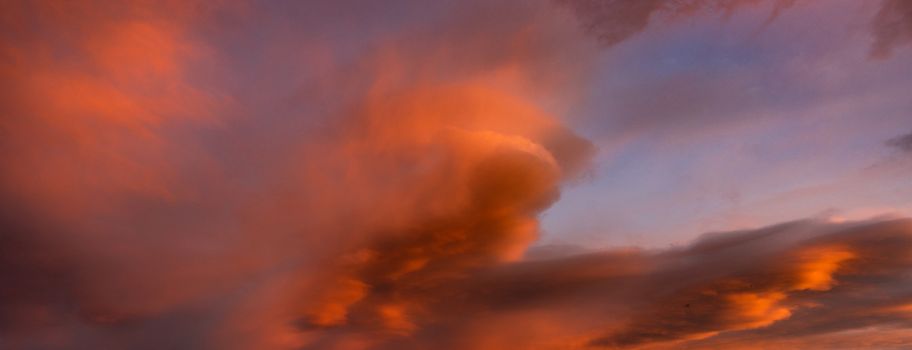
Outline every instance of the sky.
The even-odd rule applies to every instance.
[[[68,349],[371,350],[400,349],[906,349],[912,342],[912,97],[912,0],[716,0],[206,1],[12,0],[0,5],[0,348],[18,350]]]
[[[602,153],[594,164],[592,180],[568,189],[544,219],[548,240],[604,245],[662,246],[671,243],[684,244],[704,232],[757,227],[765,224],[817,216],[862,219],[886,213],[910,216],[908,166],[899,165],[902,147],[885,147],[884,141],[910,130],[909,97],[911,68],[901,50],[888,57],[878,57],[870,23],[882,8],[877,2],[830,1],[823,4],[795,2],[772,17],[778,3],[764,2],[726,14],[709,12],[653,23],[636,36],[598,54],[598,65],[585,90],[585,98],[572,114],[572,125],[596,143]],[[664,210],[661,218],[637,214],[655,208]],[[600,210],[595,218],[588,210]]]

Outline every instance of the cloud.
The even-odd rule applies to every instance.
[[[545,4],[464,3],[458,10],[445,4],[416,8],[406,1],[383,9],[346,1],[310,6],[282,3],[107,2],[59,3],[37,1],[3,3],[0,113],[0,155],[0,347],[12,349],[420,349],[551,348],[647,345],[708,341],[761,330],[780,340],[775,327],[792,322],[802,338],[854,327],[813,315],[844,312],[864,318],[867,325],[901,325],[909,300],[887,297],[901,294],[910,243],[908,220],[835,224],[807,221],[708,237],[689,247],[664,251],[623,250],[561,255],[552,259],[523,260],[524,252],[538,234],[538,216],[559,198],[561,187],[587,170],[594,146],[561,122],[555,110],[587,71],[586,45],[563,16],[542,15]],[[641,29],[654,7],[629,8],[631,21],[608,36],[617,41]],[[341,12],[357,20],[351,32],[327,30]],[[376,10],[407,10],[409,18],[377,19]],[[879,298],[859,299],[859,290]]]
[[[389,274],[390,259],[378,254],[357,263],[359,271],[373,271],[360,277],[369,288],[349,309],[348,321],[328,329],[305,327],[305,331],[319,334],[318,349],[370,334],[375,336],[369,348],[488,348],[486,344],[518,344],[541,349],[598,346],[614,348],[692,346],[709,348],[723,340],[728,348],[749,347],[754,336],[766,341],[799,341],[821,335],[871,327],[905,327],[910,321],[906,308],[910,299],[905,271],[912,262],[907,256],[912,247],[912,220],[858,222],[838,224],[816,221],[799,221],[755,230],[712,234],[685,248],[660,251],[608,251],[555,259],[480,265],[447,263],[445,270],[438,259],[451,260],[451,256],[424,257],[419,265],[406,258]],[[865,340],[848,338],[844,346],[864,344]],[[428,249],[395,249],[384,250],[391,254]],[[546,345],[553,339],[577,339],[560,344]],[[512,334],[513,327],[527,330],[525,335]],[[814,348],[812,342],[801,347]]]
[[[613,46],[645,30],[656,15],[663,15],[672,18],[689,16],[703,12],[717,12],[729,15],[741,7],[765,5],[770,3],[756,0],[692,0],[672,1],[650,0],[633,2],[613,0],[557,0],[557,2],[571,8],[575,13],[585,31],[607,46]],[[871,48],[871,57],[884,58],[890,56],[894,48],[912,41],[912,5],[903,0],[883,0],[878,11],[871,22],[871,35],[875,38]],[[777,0],[772,3],[770,14],[766,22],[768,24],[800,1],[797,0]]]
[[[561,123],[541,102],[541,96],[556,97],[581,65],[548,73],[554,58],[577,49],[563,20],[539,15],[536,6],[465,5],[503,15],[486,18],[450,12],[444,25],[405,20],[411,31],[367,20],[353,33],[326,33],[288,13],[310,16],[342,13],[368,18],[374,10],[351,2],[304,8],[288,3],[263,6],[228,1],[214,8],[198,3],[97,3],[10,2],[3,5],[2,112],[0,150],[2,213],[0,292],[0,348],[148,348],[289,349],[312,343],[301,329],[329,329],[354,322],[379,322],[401,334],[417,328],[395,296],[377,296],[376,289],[411,271],[430,268],[461,273],[464,268],[517,259],[537,234],[537,215],[557,199],[560,186],[586,169],[594,147]],[[370,33],[371,45],[345,46],[355,40],[343,36]],[[388,301],[364,312],[351,309],[366,299]],[[415,10],[438,16],[444,7],[434,5]],[[260,49],[262,34],[278,49]],[[480,34],[498,36],[502,41],[480,40]],[[356,263],[364,260],[381,261],[367,266]]]
[[[653,17],[660,14],[675,17],[689,16],[704,11],[715,11],[730,14],[739,7],[750,5],[756,5],[763,2],[754,0],[695,0],[673,1],[649,0],[632,2],[619,0],[558,0],[558,2],[573,9],[580,21],[586,32],[594,36],[603,44],[609,46],[617,44],[646,29]],[[794,5],[797,0],[775,0],[768,21],[772,21],[783,11]]]
[[[898,46],[906,44],[912,40],[912,5],[908,1],[896,0],[883,0],[878,12],[872,22],[872,32],[875,41],[872,47],[871,56],[877,58],[884,58],[889,57],[894,49]]]
[[[912,152],[912,133],[900,136],[887,140],[886,143],[887,146],[891,147],[903,152]]]

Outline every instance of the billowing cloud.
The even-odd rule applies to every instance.
[[[517,259],[537,234],[537,215],[557,198],[560,184],[584,171],[594,147],[558,121],[539,99],[576,78],[573,68],[549,74],[546,67],[581,40],[564,40],[576,30],[571,22],[537,13],[540,5],[466,4],[466,8],[505,14],[488,18],[452,12],[441,26],[406,20],[409,31],[366,20],[359,32],[372,34],[372,47],[359,43],[357,52],[335,41],[354,42],[316,22],[298,22],[298,18],[346,13],[353,19],[376,11],[351,2],[310,7],[287,3],[264,6],[235,2],[217,4],[95,1],[82,3],[12,2],[3,4],[2,118],[2,202],[0,344],[3,348],[295,348],[307,340],[298,327],[328,328],[353,321],[351,307],[399,275],[430,266],[459,274],[467,267]],[[398,305],[372,309],[369,316],[406,331],[412,326]],[[449,5],[418,7],[425,15],[439,16]],[[497,43],[479,39],[481,34],[501,37]],[[370,266],[356,264],[364,259],[384,261]],[[259,35],[270,35],[274,39],[264,46]]]
[[[570,14],[555,10],[550,2],[391,2],[382,6],[360,2],[295,3],[150,1],[98,2],[11,1],[0,5],[0,115],[0,347],[7,349],[452,349],[629,347],[726,341],[801,339],[859,327],[901,327],[906,323],[909,300],[904,292],[911,234],[908,220],[844,223],[802,221],[756,230],[711,235],[688,247],[661,251],[627,250],[556,254],[556,258],[527,259],[524,252],[537,239],[540,214],[559,199],[561,187],[586,173],[595,150],[560,118],[588,74],[592,47]],[[598,23],[619,22],[604,39],[611,45],[642,29],[660,2],[642,2]],[[856,321],[822,315],[857,315]],[[694,11],[683,3],[674,11]]]

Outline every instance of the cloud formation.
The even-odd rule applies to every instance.
[[[903,152],[912,152],[912,133],[903,135],[887,140],[886,143],[887,146],[891,147]]]
[[[536,236],[537,214],[556,200],[561,183],[578,175],[586,166],[594,148],[551,115],[537,100],[573,76],[573,69],[547,74],[551,61],[574,43],[560,39],[574,30],[570,23],[536,13],[538,7],[480,3],[466,7],[505,15],[482,19],[461,7],[441,26],[412,21],[413,31],[402,32],[383,23],[363,22],[377,46],[352,52],[333,37],[352,33],[327,33],[318,22],[298,22],[300,18],[346,13],[350,19],[376,11],[356,3],[325,4],[314,7],[285,3],[269,7],[229,1],[219,4],[97,1],[84,3],[12,2],[3,4],[3,105],[0,191],[3,195],[0,346],[7,348],[150,348],[285,349],[309,343],[300,327],[326,328],[352,322],[351,306],[399,275],[428,266],[450,271],[515,259]],[[407,331],[411,326],[394,304],[372,310],[362,322],[381,321]],[[477,38],[492,32],[505,40],[495,43]],[[448,6],[418,8],[435,16]],[[273,39],[259,51],[260,35],[270,35]],[[384,264],[358,265],[364,259],[379,259]]]
[[[910,320],[906,307],[912,297],[908,288],[909,251],[912,247],[912,222],[906,219],[837,224],[817,221],[797,221],[756,230],[711,234],[684,248],[661,251],[606,251],[555,259],[478,266],[464,265],[463,271],[437,269],[435,259],[424,260],[424,264],[402,264],[407,267],[378,281],[376,272],[355,280],[365,289],[349,307],[348,321],[325,328],[307,327],[301,328],[319,335],[318,347],[334,348],[359,337],[372,340],[365,348],[463,348],[496,349],[514,345],[533,349],[600,348],[674,348],[685,345],[695,348],[713,348],[722,341],[729,348],[750,348],[753,339],[797,342],[817,336],[858,329],[908,327]],[[389,267],[389,259],[377,256],[359,262],[362,271]],[[861,339],[853,339],[842,346],[859,346]],[[801,348],[816,348],[812,343],[804,343]]]
[[[912,5],[908,1],[898,0],[884,0],[872,23],[872,31],[875,41],[872,48],[871,55],[876,58],[884,58],[890,56],[895,47],[906,44],[912,40]]]
[[[685,17],[703,11],[730,14],[739,7],[751,5],[753,6],[766,4],[762,1],[754,0],[674,0],[670,1],[656,0],[635,1],[611,0],[558,0],[558,2],[566,5],[573,9],[578,16],[587,33],[595,36],[602,43],[609,46],[622,42],[631,36],[645,30],[654,16],[663,15],[671,17]],[[775,0],[770,1],[773,5],[769,20],[773,20],[782,12],[794,4],[798,0]]]
[[[410,0],[379,6],[347,1],[318,4],[172,1],[98,2],[9,1],[0,10],[0,134],[0,349],[443,349],[660,347],[683,343],[709,347],[719,340],[745,346],[753,336],[769,341],[795,341],[860,327],[904,327],[909,322],[908,269],[912,235],[909,220],[834,223],[801,221],[748,231],[714,234],[684,248],[660,251],[626,250],[559,254],[557,258],[529,259],[523,254],[538,236],[538,216],[559,198],[562,186],[586,173],[595,147],[568,127],[558,115],[587,73],[589,42],[574,22],[547,2],[461,2],[418,6]],[[623,5],[598,21],[602,38],[611,46],[643,28],[661,3],[645,1],[640,5]],[[376,18],[379,11],[407,13],[407,18]],[[332,18],[352,20],[339,30]],[[693,11],[684,2],[674,11]]]

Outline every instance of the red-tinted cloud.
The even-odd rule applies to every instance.
[[[14,349],[415,349],[580,348],[594,346],[663,346],[680,342],[742,341],[739,335],[784,339],[784,323],[802,339],[857,325],[814,316],[848,313],[873,326],[902,325],[910,302],[903,294],[910,234],[908,220],[836,224],[800,222],[706,238],[689,247],[664,251],[609,251],[545,260],[522,260],[523,253],[538,235],[538,216],[559,198],[560,186],[586,172],[594,147],[555,117],[586,72],[588,44],[573,22],[546,3],[472,3],[429,5],[398,21],[375,18],[376,7],[345,1],[308,6],[292,3],[98,1],[75,3],[5,2],[1,9],[0,162],[0,347]],[[630,15],[609,38],[611,44],[641,29],[657,6],[649,1],[642,8],[618,10]],[[334,17],[357,18],[353,32],[329,30]],[[879,298],[858,299],[859,291]]]
[[[375,254],[353,264],[366,273],[351,275],[360,287],[358,297],[349,304],[345,321],[321,326],[306,322],[300,325],[302,332],[316,336],[311,348],[333,347],[363,337],[367,348],[502,348],[512,343],[538,349],[584,348],[591,346],[621,348],[693,346],[711,348],[723,340],[728,348],[749,348],[754,337],[770,342],[799,342],[824,334],[871,327],[902,327],[909,324],[907,280],[904,272],[909,266],[908,254],[912,246],[912,224],[907,220],[837,224],[809,221],[789,223],[753,231],[716,234],[683,249],[660,252],[630,251],[605,252],[543,261],[474,265],[449,263],[441,270],[435,257],[425,257],[421,264],[403,263],[394,275],[377,272],[390,266],[389,259]],[[416,250],[398,248],[385,250],[393,255]],[[527,333],[513,334],[513,328],[525,329]],[[847,344],[863,344],[862,338]],[[811,342],[802,347],[816,347]]]
[[[876,58],[883,58],[889,56],[895,47],[912,41],[912,5],[908,1],[898,0],[884,0],[877,14],[872,22],[872,31],[875,41],[873,45],[871,55]]]

